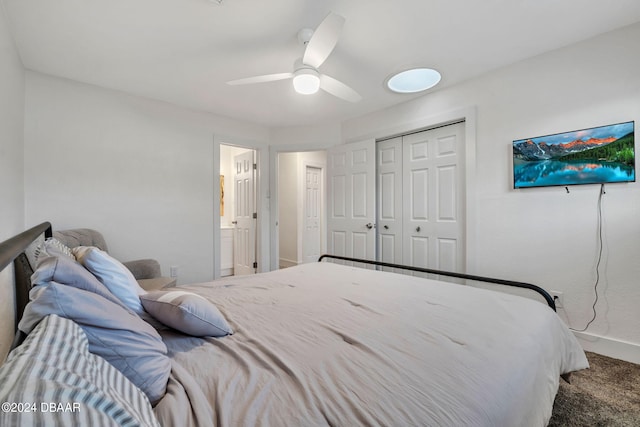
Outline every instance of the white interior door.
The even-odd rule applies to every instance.
[[[404,213],[403,234],[403,263],[415,266],[462,272],[464,268],[464,169],[457,163],[462,157],[464,146],[464,123],[452,125],[403,136],[403,209]]]
[[[375,140],[369,140],[341,145],[328,150],[327,181],[327,201],[328,253],[343,256],[371,259],[375,259]]]
[[[316,262],[321,254],[322,249],[321,246],[322,238],[321,233],[322,191],[322,169],[307,165],[305,168],[305,176],[304,209],[303,232],[301,245],[303,254],[303,263]]]
[[[256,229],[255,202],[254,151],[251,150],[234,157],[234,182],[235,196],[234,211],[235,215],[234,246],[234,275],[240,275],[255,274],[256,270],[255,264],[256,258]]]
[[[377,259],[384,262],[403,264],[402,252],[403,248],[402,240],[403,236],[403,207],[402,203],[403,193],[402,184],[403,180],[402,169],[403,158],[402,153],[402,136],[377,143],[377,213],[378,217],[377,228]]]

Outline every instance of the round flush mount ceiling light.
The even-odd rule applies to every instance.
[[[386,87],[392,91],[398,93],[414,93],[426,90],[436,85],[441,80],[441,76],[439,72],[433,69],[427,68],[413,68],[395,74],[386,80]]]

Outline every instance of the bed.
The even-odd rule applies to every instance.
[[[19,326],[15,347],[5,363],[20,366],[20,358],[31,360],[34,347],[48,330],[70,329],[60,337],[72,341],[56,348],[74,348],[73,354],[84,352],[91,360],[87,365],[106,363],[91,369],[94,375],[116,379],[108,395],[97,398],[78,385],[69,393],[55,389],[44,396],[41,378],[14,382],[24,389],[0,386],[0,400],[42,403],[54,400],[52,396],[67,396],[67,401],[53,403],[79,405],[78,412],[30,413],[3,412],[0,417],[30,417],[71,416],[75,420],[104,415],[92,401],[109,401],[107,420],[126,414],[126,423],[119,418],[118,425],[315,426],[393,425],[484,426],[543,426],[548,423],[561,375],[589,367],[583,351],[553,309],[553,301],[540,287],[517,283],[544,295],[539,300],[447,282],[363,268],[343,259],[340,264],[324,261],[251,276],[234,277],[139,296],[145,310],[132,314],[133,308],[115,317],[116,308],[102,309],[103,299],[118,304],[118,298],[73,290],[87,304],[73,303],[73,297],[56,299],[56,304],[39,302],[46,293],[67,291],[55,279],[43,284],[41,272],[32,275],[31,303],[18,301]],[[161,394],[152,394],[131,375],[117,376],[127,369],[112,369],[112,348],[124,348],[131,341],[139,347],[127,363],[145,360],[140,373],[150,366],[160,365],[167,377],[159,376],[164,388]],[[38,235],[50,235],[50,226],[47,222],[22,234],[9,253],[0,250],[0,261],[16,258],[16,286],[29,272],[17,272],[29,264],[21,252]],[[177,308],[166,304],[168,296],[190,300],[190,317],[185,325],[166,313]],[[217,329],[205,336],[197,322],[209,316]],[[125,317],[143,323],[131,329],[119,326]],[[50,351],[40,351],[42,362],[51,371]],[[65,371],[83,363],[63,367],[59,378],[81,375]],[[513,282],[462,275],[464,279],[484,279],[509,286]],[[50,388],[66,386],[46,378]],[[86,338],[88,351],[75,349]],[[141,377],[156,379],[158,369]],[[95,337],[109,344],[101,349]],[[90,303],[89,313],[78,311]]]

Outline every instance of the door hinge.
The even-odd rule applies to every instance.
[[[257,165],[255,162],[253,165],[253,169],[256,170],[257,170]]]
[[[253,264],[253,268],[256,269],[257,269],[258,265],[257,262],[254,262]]]
[[[257,219],[257,213],[253,213],[253,219]]]

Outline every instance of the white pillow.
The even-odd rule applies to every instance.
[[[190,292],[180,291],[153,291],[139,297],[144,307],[154,318],[162,323],[186,334],[201,337],[206,336],[221,337],[234,333],[222,314],[213,303],[201,296]]]
[[[139,315],[145,315],[139,296],[147,293],[138,283],[131,272],[120,262],[103,251],[96,247],[88,246],[79,246],[72,249],[73,253],[78,261],[109,289],[109,291],[113,294],[129,308]]]

